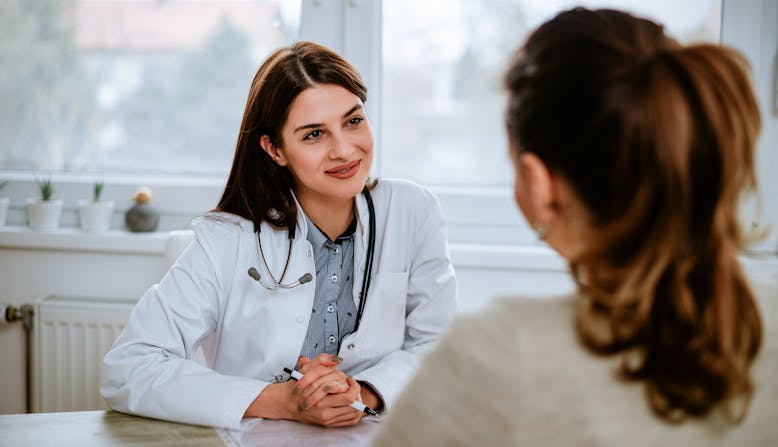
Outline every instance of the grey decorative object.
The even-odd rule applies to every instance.
[[[157,209],[150,205],[151,196],[151,192],[149,188],[143,187],[138,190],[134,196],[135,205],[128,209],[125,215],[125,223],[128,229],[133,232],[151,232],[156,230],[159,222],[159,213]]]

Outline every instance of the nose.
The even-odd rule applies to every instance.
[[[347,159],[350,154],[352,150],[352,145],[341,131],[333,131],[332,134],[332,140],[331,138],[332,145],[329,152],[329,157],[332,159]]]

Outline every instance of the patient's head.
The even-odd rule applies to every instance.
[[[625,376],[646,381],[651,406],[657,414],[669,420],[708,414],[710,410],[739,397],[747,397],[752,387],[747,373],[761,341],[760,318],[735,255],[742,238],[736,215],[741,192],[755,188],[754,149],[761,121],[743,57],[736,51],[715,45],[682,45],[665,34],[661,25],[617,11],[576,9],[563,12],[533,32],[511,63],[504,80],[509,94],[506,116],[511,155],[516,169],[516,201],[529,222],[548,243],[567,259],[586,297],[579,315],[579,332],[589,348],[601,353],[636,352],[641,360],[624,366]]]

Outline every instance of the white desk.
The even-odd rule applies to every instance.
[[[243,430],[237,431],[187,425],[132,416],[110,411],[87,411],[79,412],[0,415],[0,444],[17,447],[35,446],[80,447],[88,446],[103,447],[134,446],[176,447],[181,446],[193,447],[222,446],[234,447],[243,446],[254,446],[258,447],[309,446],[324,447],[328,446],[355,447],[365,446],[377,424],[376,419],[366,418],[355,427],[328,429],[287,421],[256,420],[244,422]]]

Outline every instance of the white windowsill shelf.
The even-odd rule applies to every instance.
[[[66,228],[44,231],[38,231],[22,226],[2,226],[0,230],[0,249],[27,249],[50,250],[106,252],[138,254],[165,254],[167,242],[170,237],[170,232],[133,233],[122,230],[112,230],[102,233],[87,233],[75,228]]]

